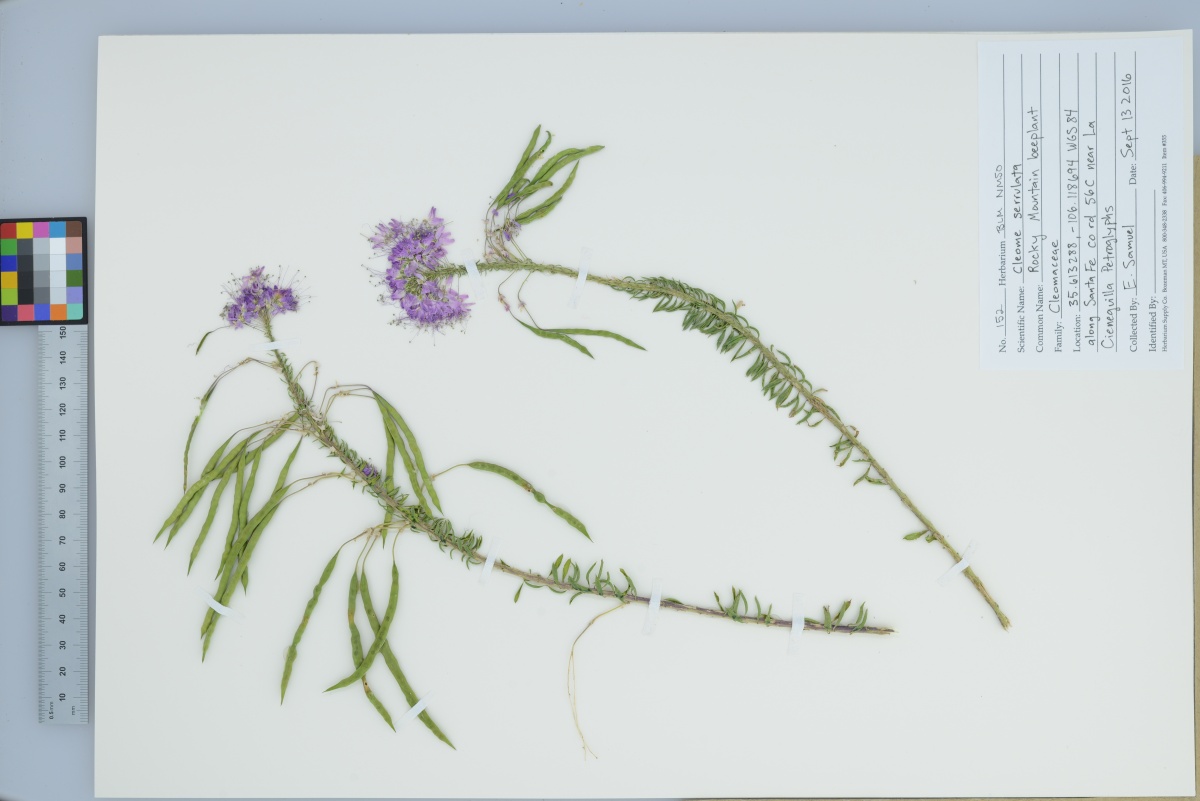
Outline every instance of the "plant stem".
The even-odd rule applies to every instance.
[[[356,476],[360,473],[358,465],[327,421],[315,414],[307,394],[294,377],[294,371],[283,353],[275,349],[274,354],[277,366],[293,400],[305,433],[313,438],[338,459]],[[395,514],[409,521],[412,528],[423,533],[432,540],[457,552],[470,564],[483,564],[487,557],[476,547],[468,547],[455,538],[440,536],[433,525],[435,521],[429,518],[416,506],[404,504],[388,493],[381,490],[376,483],[366,483],[366,487],[378,501],[386,506]],[[662,598],[660,607],[710,617],[717,617],[772,627],[791,628],[792,620],[768,616],[731,615],[721,610]],[[576,585],[534,572],[518,568],[496,559],[494,568],[534,586],[545,587],[560,592],[581,592]],[[803,628],[841,633],[891,634],[891,628],[871,626],[858,628],[851,625],[837,625],[827,628],[819,621],[805,618]],[[632,603],[649,604],[651,598],[631,593],[619,594],[609,587],[601,591],[587,590],[584,594],[615,599],[626,604]],[[266,333],[271,338],[269,326]]]
[[[957,564],[962,559],[961,555],[899,486],[889,473],[860,440],[857,429],[843,422],[815,392],[796,378],[792,371],[786,368],[773,349],[763,343],[757,331],[732,314],[692,294],[653,283],[589,274],[586,280],[622,291],[632,293],[645,292],[671,296],[701,308],[722,321],[745,341],[802,396],[813,409],[833,426],[876,472],[880,481],[891,489],[905,506]],[[578,271],[565,266],[524,261],[502,262],[481,262],[476,265],[479,271],[517,272],[524,271],[578,278]],[[1009,629],[1010,621],[972,568],[968,567],[962,572],[991,608],[1004,629]],[[430,275],[432,279],[466,274],[465,266],[445,265]]]

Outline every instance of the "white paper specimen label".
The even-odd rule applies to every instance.
[[[1174,36],[1071,41],[1023,40],[982,42],[979,47],[980,144],[980,352],[982,368],[1047,369],[1183,368],[1191,310],[1190,246],[1186,215],[1191,189],[1187,181],[1191,144],[1185,135],[1183,92],[1184,42]]]

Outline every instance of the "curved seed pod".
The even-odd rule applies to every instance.
[[[215,597],[219,603],[228,605],[232,597],[233,591],[248,569],[249,560],[265,526],[273,515],[274,511],[287,497],[287,475],[303,441],[302,437],[283,466],[273,494],[266,504],[247,524],[232,541],[222,567],[222,577]],[[201,631],[204,636],[202,660],[206,654],[218,617],[213,610],[209,609],[202,624]]]
[[[594,358],[588,349],[583,345],[568,335],[531,326],[522,321],[517,319],[518,323],[536,335],[546,339],[561,341],[578,350],[582,353],[590,358]]]
[[[241,529],[241,520],[239,512],[243,504],[244,484],[245,453],[237,465],[233,504],[233,508],[222,555],[215,578],[221,575],[226,565],[232,558],[233,546]]]
[[[391,422],[391,429],[388,433],[395,441],[395,445],[401,454],[413,485],[414,493],[427,513],[428,509],[424,503],[422,492],[427,493],[435,508],[441,511],[440,500],[426,467],[421,450],[414,435],[402,416],[389,402],[378,393],[371,390],[384,417],[385,427]]]
[[[645,351],[646,349],[635,342],[623,336],[607,330],[597,329],[586,329],[569,328],[565,329],[543,329],[549,332],[567,335],[582,336],[595,336],[609,338],[616,340],[636,349]]]
[[[386,642],[387,633],[395,614],[398,601],[399,582],[397,565],[393,562],[392,571],[392,581],[388,604],[379,627],[376,631],[374,641],[355,670],[348,676],[328,688],[326,692],[344,687],[357,681],[364,676],[369,669],[375,657]]]
[[[295,661],[298,655],[298,647],[319,599],[321,593],[332,573],[340,553],[340,548],[328,562],[313,589],[313,593],[304,610],[302,618],[287,652],[281,683],[281,704],[283,701]]]
[[[355,616],[359,593],[359,576],[357,572],[352,574],[349,584],[347,618],[349,627],[351,648],[354,664],[356,668],[362,662],[362,654],[361,637],[355,621]]]
[[[348,618],[351,635],[351,647],[352,663],[357,667],[363,660],[363,654],[359,632],[355,620],[357,602],[361,584],[366,582],[366,575],[364,571],[359,581],[357,577],[352,577],[348,606]],[[390,714],[386,708],[372,691],[365,675],[360,680],[366,696],[368,700],[392,730],[396,731]]]
[[[424,494],[420,491],[420,484],[415,464],[404,443],[401,433],[390,416],[385,415],[384,420],[385,431],[390,446],[400,453],[409,481],[419,505],[426,514],[431,516],[432,512],[427,505]]]
[[[525,479],[511,470],[502,466],[482,461],[466,462],[465,466],[480,471],[487,472],[502,476],[532,494],[535,499],[549,508],[558,516],[590,540],[592,540],[584,524],[572,514],[548,501],[544,495]]]
[[[385,642],[381,653],[388,668],[401,690],[410,708],[418,703],[419,698],[403,673],[396,657],[390,645]],[[380,625],[370,595],[366,576],[364,573],[359,586],[360,592],[369,623],[373,632],[377,635]],[[456,748],[453,744],[434,721],[427,710],[423,710],[418,716],[421,721],[433,734],[452,748]]]
[[[232,476],[232,471],[223,476],[212,498],[208,514],[200,531],[190,554],[187,573],[190,574],[191,569],[211,526],[214,521],[220,500]]]

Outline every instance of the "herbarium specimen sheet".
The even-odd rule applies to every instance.
[[[98,557],[96,791],[99,796],[666,797],[671,796],[1192,795],[1191,276],[1190,37],[1065,38],[1057,51],[984,52],[979,35],[736,35],[109,37],[100,41],[95,324]],[[981,349],[1093,347],[1096,361],[994,364]],[[1155,69],[1178,111],[1160,137],[1148,87]],[[1104,348],[1130,348],[1129,324],[1144,361],[1103,361]],[[1072,102],[1077,83],[1097,97]]]

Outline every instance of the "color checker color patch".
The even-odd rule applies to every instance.
[[[43,324],[58,322],[79,324],[87,322],[86,218],[39,219],[0,219],[0,325]]]

